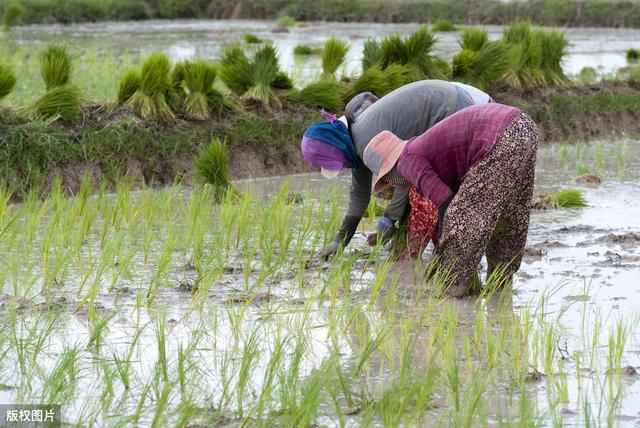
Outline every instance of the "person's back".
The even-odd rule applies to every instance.
[[[407,145],[398,163],[398,172],[405,177],[424,175],[426,167],[433,172],[448,189],[438,188],[427,196],[439,204],[451,194],[457,191],[466,172],[486,156],[493,148],[498,138],[512,118],[521,111],[517,108],[495,103],[471,106],[452,115],[437,124],[421,135],[412,139]]]
[[[375,135],[383,131],[390,131],[402,139],[407,139],[419,135],[446,117],[463,108],[473,105],[473,101],[467,92],[449,82],[437,80],[424,80],[403,86],[386,95],[366,109],[355,121],[350,127],[350,134],[360,158],[367,145]]]

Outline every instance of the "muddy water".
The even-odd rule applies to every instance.
[[[64,41],[76,51],[95,50],[102,54],[139,57],[154,51],[164,51],[174,60],[193,58],[218,58],[224,45],[231,42],[242,40],[244,33],[251,32],[264,39],[272,40],[279,51],[282,66],[297,79],[308,80],[315,78],[319,73],[320,60],[316,57],[306,60],[294,59],[293,48],[302,43],[319,48],[327,37],[334,36],[348,40],[351,46],[343,71],[349,73],[359,72],[363,43],[368,38],[380,38],[387,34],[395,32],[405,34],[418,28],[418,24],[338,23],[303,23],[286,33],[274,33],[275,25],[268,21],[175,21],[122,22],[69,25],[39,25],[18,27],[13,30],[4,42],[9,46],[38,46],[51,41]],[[570,43],[564,66],[565,72],[576,75],[585,66],[594,67],[602,73],[609,73],[626,64],[625,51],[631,47],[640,48],[636,29],[610,29],[570,28],[563,29]],[[439,33],[435,52],[448,59],[460,49],[457,44],[458,32],[448,33]],[[491,26],[487,28],[491,39],[500,38],[502,27]]]
[[[564,406],[563,415],[565,426],[582,426],[585,422],[577,411],[585,398],[594,406],[607,400],[594,387],[591,391],[588,382],[598,382],[590,368],[579,363],[579,357],[589,349],[583,338],[591,337],[597,324],[605,341],[618,321],[625,320],[629,335],[623,358],[624,366],[640,367],[640,279],[640,158],[640,141],[606,141],[574,146],[557,145],[541,149],[538,157],[535,194],[550,194],[568,188],[583,190],[588,206],[584,208],[533,212],[525,257],[514,287],[512,301],[514,311],[531,308],[543,298],[547,301],[546,315],[562,327],[565,346],[559,352],[566,355],[565,367],[572,368],[581,375],[568,378],[569,403]],[[640,382],[627,379],[621,406],[615,423],[620,426],[638,426],[640,422]],[[301,175],[290,181],[294,189],[301,192],[310,187],[318,188],[327,184],[320,175]],[[542,382],[532,387],[536,393],[533,404],[539,409],[548,409],[550,397],[549,386]],[[245,180],[241,185],[259,186],[265,193],[273,193],[283,180],[275,178],[257,181]],[[600,186],[577,185],[574,177],[588,172],[603,177]],[[472,322],[476,310],[470,302],[460,301],[457,306],[462,318]],[[360,230],[352,246],[366,248],[366,231]],[[346,191],[349,184],[348,174],[343,174],[338,181]]]
[[[626,320],[629,336],[622,357],[623,365],[640,368],[640,326],[633,317],[640,307],[640,254],[638,242],[640,234],[640,141],[607,142],[586,145],[546,147],[540,150],[535,193],[544,194],[571,187],[583,189],[588,204],[587,208],[533,213],[526,256],[511,296],[507,296],[507,311],[517,314],[537,305],[546,295],[545,317],[560,328],[563,340],[556,359],[564,358],[569,397],[561,412],[565,426],[583,426],[584,422],[576,411],[586,399],[595,408],[603,402],[600,373],[606,357],[606,339],[618,319]],[[203,397],[199,405],[207,406],[219,399],[222,372],[233,369],[239,358],[232,319],[244,313],[238,329],[242,343],[255,332],[263,351],[254,363],[251,384],[256,391],[260,390],[274,341],[284,326],[286,333],[296,334],[296,326],[306,322],[314,326],[305,330],[307,352],[301,363],[300,376],[307,376],[330,354],[330,346],[337,347],[345,359],[345,365],[353,364],[348,357],[361,352],[363,345],[352,332],[346,332],[332,345],[327,342],[333,322],[327,302],[314,300],[310,295],[323,288],[332,273],[329,265],[323,263],[306,271],[301,278],[291,271],[284,270],[265,281],[252,303],[246,306],[243,273],[238,269],[242,258],[232,253],[225,261],[228,272],[212,287],[202,311],[193,309],[192,294],[180,285],[194,282],[195,272],[185,264],[185,258],[178,257],[152,308],[136,309],[136,296],[145,292],[154,269],[136,255],[131,266],[131,275],[113,291],[107,290],[109,277],[96,299],[96,306],[104,313],[115,312],[102,339],[102,352],[110,358],[114,355],[125,358],[135,331],[143,327],[132,365],[132,378],[145,380],[153,377],[154,363],[158,360],[157,325],[159,316],[165,317],[167,335],[166,352],[172,359],[199,334],[196,358],[203,375],[196,380]],[[65,347],[86,343],[90,328],[86,314],[76,310],[75,289],[79,281],[71,273],[65,284],[65,289],[57,290],[48,303],[61,314],[47,342],[46,356],[37,362],[49,370]],[[237,183],[238,188],[269,196],[275,194],[284,181],[288,181],[291,191],[319,196],[331,186],[346,192],[350,180],[346,174],[330,184],[316,173],[296,176],[242,181]],[[65,409],[66,417],[73,421],[81,414],[85,403],[98,402],[103,386],[93,351],[84,350],[78,359],[83,375],[76,389],[78,395]],[[623,396],[615,421],[620,427],[640,424],[640,383],[625,378]],[[20,402],[15,386],[21,382],[11,352],[0,363],[0,402]],[[365,257],[356,256],[349,278],[352,290],[366,302],[375,276]],[[540,381],[531,385],[530,405],[544,412],[555,398],[548,382]],[[592,336],[595,324],[602,330],[598,344],[603,353],[590,368],[578,361],[591,345],[582,339]],[[372,390],[384,390],[389,381],[385,363],[374,359],[371,364],[376,368],[368,379]],[[453,301],[461,325],[472,325],[478,308],[469,300]],[[411,288],[408,282],[399,284],[408,294],[399,298],[395,309],[398,319],[411,316]],[[577,186],[574,181],[576,174],[594,171],[603,177],[603,184],[597,187]],[[373,230],[373,225],[368,221],[355,237],[349,251],[367,250],[366,233]],[[507,398],[495,391],[495,410],[489,409],[492,425],[498,425],[498,416],[504,417]],[[141,392],[137,384],[120,408],[133,409]],[[366,316],[372,329],[387,319],[372,309]],[[503,308],[489,301],[484,309],[488,318],[498,317]],[[0,298],[0,309],[13,287],[8,278]],[[420,339],[429,335],[429,327],[417,325],[415,335]],[[32,391],[43,389],[41,380],[33,378]],[[318,421],[331,427],[337,423],[328,416]],[[425,364],[427,358],[416,352],[416,365]],[[357,427],[359,420],[355,416],[348,424]],[[258,273],[251,272],[249,282],[253,282]],[[143,415],[143,422],[149,422],[152,415]],[[97,243],[91,251],[100,252]],[[541,424],[552,425],[551,418]],[[305,306],[314,301],[312,309]]]

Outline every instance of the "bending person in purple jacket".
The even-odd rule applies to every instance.
[[[394,177],[393,184],[400,177],[437,205],[440,240],[436,253],[437,266],[451,270],[452,282],[448,289],[448,295],[459,297],[469,294],[471,280],[484,253],[488,261],[488,277],[498,268],[504,269],[503,284],[511,281],[515,272],[519,269],[528,231],[538,137],[538,131],[534,122],[517,108],[493,103],[468,107],[446,118],[420,136],[404,141],[388,131],[381,132],[371,140],[364,152],[363,159],[366,166],[377,175],[374,186],[374,192],[384,191],[390,184],[387,177]],[[499,218],[505,223],[504,229],[492,239],[492,234]]]

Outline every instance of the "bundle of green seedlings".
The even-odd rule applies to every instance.
[[[69,82],[72,70],[72,64],[71,57],[65,45],[52,44],[47,46],[41,54],[40,59],[40,71],[46,87],[46,93],[34,103],[34,109],[39,116],[44,118],[51,119],[59,118],[65,120],[73,119],[81,113],[82,105],[82,99],[80,89],[75,85]]]
[[[503,30],[503,40],[509,47],[511,55],[511,66],[505,78],[506,82],[512,86],[524,88],[539,86],[565,84],[568,80],[562,69],[561,64],[563,58],[566,54],[566,49],[568,45],[566,38],[562,32],[550,30],[532,29],[529,23],[521,22],[510,25]]]
[[[228,164],[228,151],[226,142],[218,138],[214,138],[209,145],[206,146],[194,160],[194,165],[199,176],[204,183],[211,185],[214,189],[215,200],[221,200],[229,191],[234,192],[232,185],[230,183],[227,170]]]
[[[587,206],[587,204],[583,194],[580,190],[574,189],[566,189],[549,196],[541,195],[534,198],[531,205],[534,210],[545,210],[565,208],[582,208]]]
[[[436,37],[424,26],[403,39],[398,33],[386,37],[379,43],[374,40],[368,40],[364,46],[362,65],[364,70],[373,67],[377,67],[383,70],[393,64],[403,65],[412,67],[423,78],[445,79],[449,72],[449,66],[444,60],[431,54],[436,41]]]
[[[16,1],[12,1],[4,6],[3,24],[5,29],[8,29],[18,24],[23,17],[26,13],[25,7],[20,3]]]
[[[456,81],[464,82],[484,90],[488,90],[503,79],[511,64],[509,47],[502,41],[489,41],[487,31],[475,28],[468,28],[463,31],[458,42],[463,50],[452,58],[451,78]]]
[[[182,111],[187,118],[195,120],[204,120],[208,118],[212,112],[219,113],[232,109],[233,105],[224,97],[222,93],[214,88],[217,76],[217,68],[212,64],[202,60],[195,61],[186,61],[176,64],[172,73],[172,83],[173,89],[171,96],[175,110]]]
[[[444,19],[436,21],[432,26],[431,29],[434,32],[453,32],[458,30],[456,26],[449,20],[445,19]]]
[[[637,62],[640,58],[640,49],[630,48],[626,50],[626,59],[630,62]]]
[[[336,78],[335,74],[338,69],[344,62],[349,49],[348,45],[345,41],[332,37],[325,42],[321,56],[323,73],[321,78],[331,80]]]
[[[264,42],[265,41],[261,39],[256,35],[252,33],[245,33],[243,37],[244,41],[248,44],[260,44]]]
[[[16,78],[12,70],[7,66],[1,63],[0,64],[0,100],[6,97],[14,88],[16,84]]]
[[[294,48],[293,52],[295,56],[303,56],[318,55],[322,53],[323,49],[321,48],[312,48],[311,46],[304,44],[299,44],[294,47]]]
[[[175,117],[168,102],[170,94],[170,77],[171,65],[166,55],[159,53],[154,53],[147,58],[140,71],[130,70],[123,77],[118,88],[118,102],[125,105],[146,120],[158,120],[167,122],[172,121]]]
[[[228,46],[225,51],[221,63],[220,78],[231,91],[247,99],[254,99],[267,106],[273,103],[279,106],[280,102],[274,90],[281,89],[289,89],[293,88],[293,83],[286,73],[280,71],[276,50],[271,44],[265,44],[257,49],[250,60],[239,45]]]

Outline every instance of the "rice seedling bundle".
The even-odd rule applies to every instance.
[[[337,112],[342,110],[344,106],[341,95],[341,88],[339,82],[328,80],[322,80],[310,84],[304,87],[298,94],[298,99],[303,103],[312,107],[323,108],[332,112]]]
[[[541,40],[542,59],[541,66],[546,84],[551,85],[558,85],[566,83],[568,79],[564,73],[561,64],[563,57],[566,55],[568,43],[564,34],[559,31],[555,31],[537,30],[536,32]]]
[[[182,108],[186,116],[192,119],[199,120],[203,120],[209,117],[210,112],[209,105],[209,92],[215,91],[213,87],[217,73],[215,67],[211,64],[205,61],[186,61],[175,68],[179,71],[173,75],[174,81],[182,76],[182,82],[178,89],[184,95],[182,103]]]
[[[377,66],[382,67],[382,53],[380,45],[376,40],[372,39],[367,39],[364,44],[363,50],[362,69],[366,70],[371,67]]]
[[[287,90],[293,88],[293,81],[288,74],[282,71],[279,71],[272,82],[271,86],[276,89]]]
[[[485,44],[489,42],[488,33],[481,29],[472,27],[464,30],[460,36],[459,43],[462,49],[468,49],[475,52],[479,51]]]
[[[14,1],[7,4],[4,9],[3,23],[6,28],[9,28],[17,24],[24,15],[25,15],[26,11],[25,7],[21,4],[15,1]]]
[[[346,42],[332,37],[325,42],[321,57],[322,59],[323,79],[334,79],[336,72],[345,59],[349,48]]]
[[[57,86],[47,91],[44,96],[37,100],[34,106],[37,113],[41,116],[49,119],[58,117],[64,120],[68,120],[72,119],[81,113],[82,98],[81,93],[78,87],[72,84],[65,84],[67,85]]]
[[[254,34],[250,33],[245,33],[243,37],[246,43],[251,44],[257,44],[264,43],[262,42],[264,41]]]
[[[227,170],[228,158],[227,146],[225,141],[215,137],[210,144],[195,158],[194,163],[197,172],[200,178],[205,182],[213,186],[215,190],[216,199],[220,200],[232,187],[230,183]]]
[[[446,77],[442,72],[435,64],[431,55],[431,52],[437,40],[428,29],[423,27],[405,38],[395,34],[386,37],[382,42],[380,47],[382,68],[386,68],[392,64],[408,65],[413,67],[425,77],[430,78],[444,78]]]
[[[0,100],[8,95],[12,91],[15,86],[16,82],[15,76],[10,68],[0,63]]]
[[[587,206],[586,201],[581,191],[576,189],[567,189],[552,195],[552,199],[556,206],[562,208],[581,208]]]
[[[61,45],[49,44],[43,51],[40,58],[40,66],[41,74],[47,90],[67,84],[69,81],[72,68],[71,58],[65,45]]]
[[[294,55],[299,56],[306,56],[311,55],[314,53],[312,48],[310,46],[306,45],[299,44],[294,47],[294,52],[293,50]]]
[[[453,79],[470,84],[485,90],[490,89],[492,85],[501,80],[505,76],[511,65],[509,48],[501,41],[484,43],[480,49],[476,51],[469,49],[465,49],[452,59],[452,70],[451,75]]]
[[[640,50],[633,48],[629,48],[626,52],[626,59],[631,62],[640,60]]]
[[[46,46],[40,57],[40,69],[42,77],[45,83],[46,91],[45,95],[36,101],[34,108],[39,116],[50,119],[55,118],[60,118],[64,120],[69,120],[80,114],[82,107],[82,97],[79,88],[73,84],[69,83],[72,69],[71,57],[67,50],[66,46],[53,44]]]
[[[174,119],[173,113],[167,102],[166,96],[170,88],[169,79],[169,75],[171,68],[168,58],[164,54],[156,53],[149,56],[143,65],[141,72],[140,86],[130,98],[126,101],[126,105],[146,120],[155,120],[170,121]]]
[[[276,49],[271,44],[265,44],[256,51],[250,62],[241,47],[235,45],[227,48],[223,57],[220,73],[220,78],[230,90],[239,95],[256,99],[265,104],[277,99],[272,90],[274,83],[284,86],[288,84],[280,73]]]
[[[140,72],[137,70],[128,70],[122,78],[119,83],[117,98],[118,98],[118,103],[122,104],[131,98],[136,91],[140,88],[141,78]]]
[[[453,23],[449,20],[445,19],[441,20],[439,20],[433,24],[432,29],[432,31],[437,32],[450,32],[457,31],[457,29]]]

